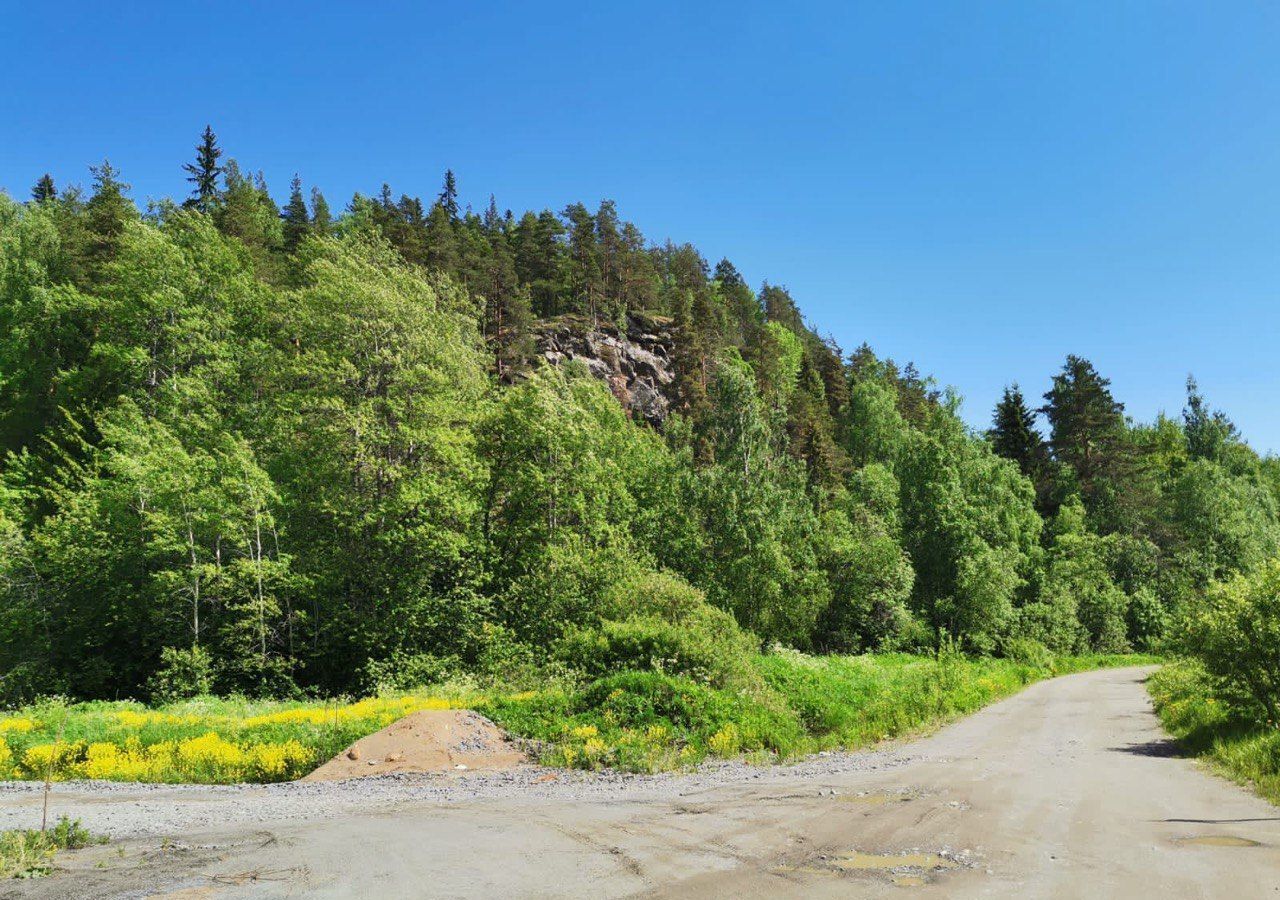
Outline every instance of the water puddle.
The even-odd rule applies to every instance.
[[[902,887],[918,887],[923,886],[927,883],[924,877],[916,875],[897,875],[890,880],[894,885]]]
[[[1263,846],[1260,842],[1244,838],[1226,835],[1202,835],[1176,839],[1177,843],[1181,845],[1209,846],[1218,847],[1254,847]]]

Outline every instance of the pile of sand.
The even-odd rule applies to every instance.
[[[427,710],[413,713],[360,740],[303,778],[302,781],[329,781],[394,773],[433,773],[512,768],[527,761],[526,756],[499,727],[483,716],[471,710]]]

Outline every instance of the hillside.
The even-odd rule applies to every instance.
[[[41,179],[28,202],[0,199],[0,541],[0,699],[16,704],[40,695],[171,700],[208,692],[280,697],[403,688],[464,678],[513,686],[565,682],[578,688],[632,669],[736,691],[761,689],[751,653],[773,644],[817,653],[951,648],[1036,662],[1046,655],[1159,649],[1212,585],[1253,570],[1277,551],[1280,462],[1258,456],[1190,381],[1183,417],[1135,423],[1090,361],[1069,355],[1040,406],[1011,385],[983,435],[968,429],[933,380],[861,346],[849,353],[808,325],[783,286],[749,287],[728,259],[711,266],[691,244],[652,245],[608,203],[520,213],[462,209],[451,172],[437,198],[355,195],[340,213],[296,179],[282,208],[262,180],[225,161],[210,130],[193,164],[192,196],[137,210],[118,171],[103,162],[87,192]]]

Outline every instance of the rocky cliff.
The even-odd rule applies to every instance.
[[[673,330],[672,320],[661,316],[634,314],[629,316],[625,331],[609,324],[593,324],[590,319],[580,316],[563,316],[535,324],[534,333],[538,356],[554,366],[573,360],[580,360],[593,375],[606,381],[623,406],[653,425],[662,425],[669,411],[674,374],[671,361]]]

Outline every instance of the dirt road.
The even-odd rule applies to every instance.
[[[593,793],[516,791],[514,796],[459,801],[411,799],[305,821],[215,828],[166,847],[147,837],[78,855],[71,862],[77,871],[14,888],[22,896],[319,897],[601,897],[640,894],[682,897],[1090,897],[1280,897],[1280,810],[1178,757],[1154,719],[1142,682],[1145,669],[1092,672],[1040,683],[923,740],[888,751],[728,777],[616,782]],[[127,792],[84,802],[83,811],[149,802]]]

